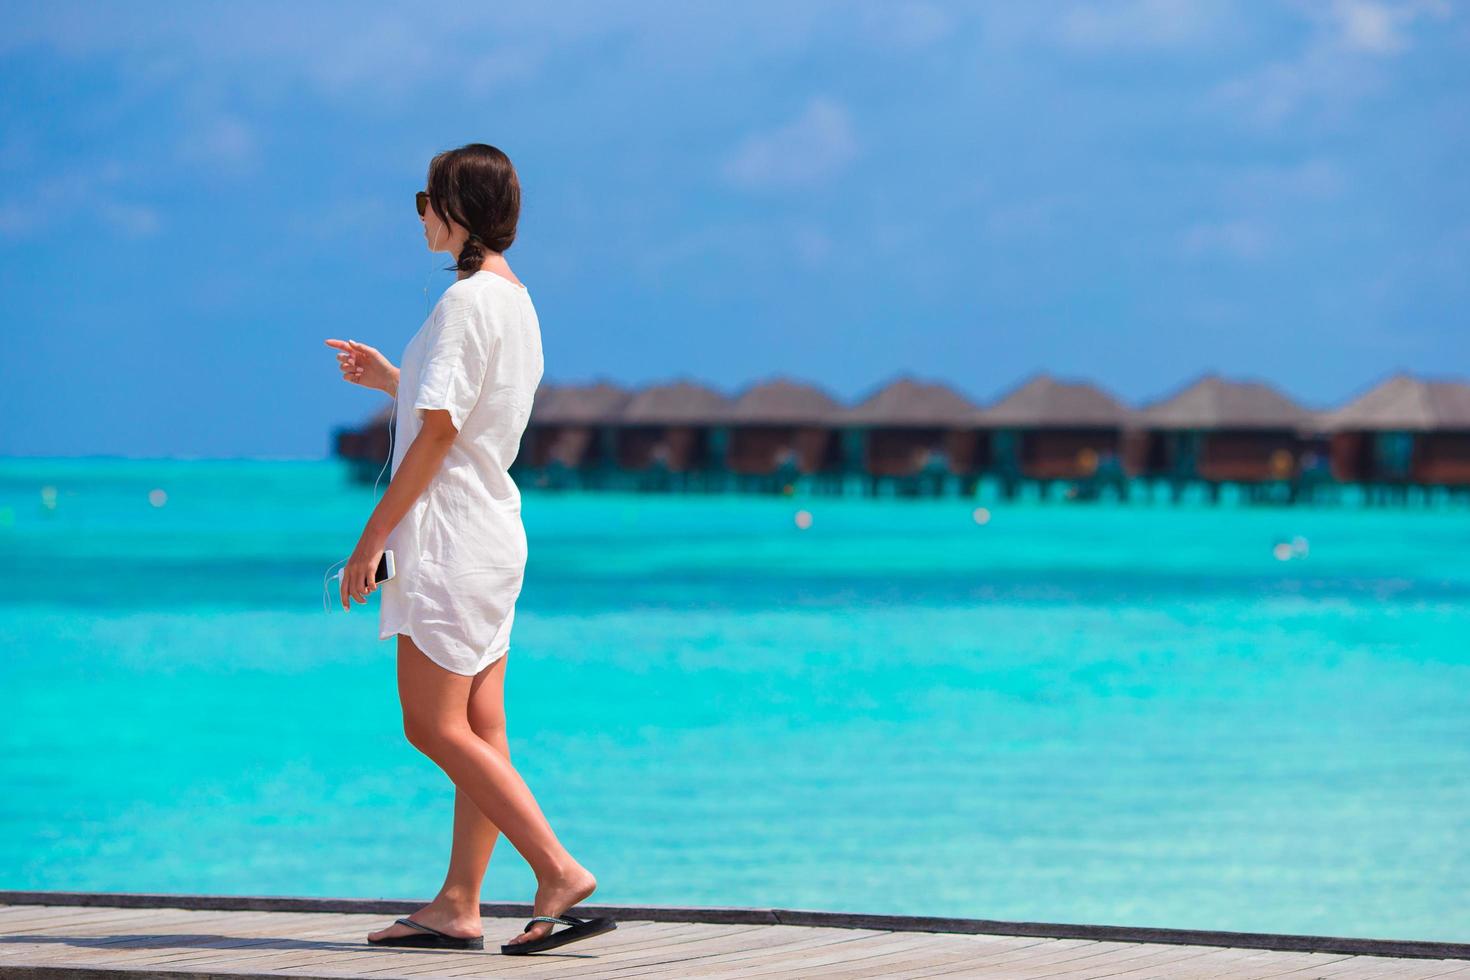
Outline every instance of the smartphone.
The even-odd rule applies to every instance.
[[[392,550],[385,550],[375,572],[374,581],[379,584],[393,578],[396,572],[393,554]],[[342,579],[343,570],[338,570],[334,577],[338,581]]]

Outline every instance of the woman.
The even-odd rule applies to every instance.
[[[481,949],[480,888],[493,847],[502,831],[531,866],[537,878],[532,920],[501,951],[518,954],[561,945],[616,927],[609,918],[585,919],[564,914],[595,891],[596,879],[564,849],[508,756],[502,683],[516,599],[520,591],[527,552],[518,489],[506,471],[516,454],[543,366],[538,319],[530,297],[503,257],[515,238],[521,194],[514,168],[501,150],[478,142],[434,156],[417,203],[429,251],[454,254],[458,274],[403,353],[401,370],[368,345],[333,339],[344,380],[395,395],[393,476],[344,569],[340,596],[345,610],[378,590],[373,576],[385,548],[395,552],[395,576],[382,583],[379,639],[396,636],[398,685],[406,738],[444,770],[456,786],[453,839],[448,874],[434,901],[368,937],[372,944]],[[557,922],[570,927],[552,935]]]

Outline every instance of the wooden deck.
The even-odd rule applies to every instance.
[[[0,979],[203,978],[332,977],[414,978],[488,976],[531,978],[842,978],[999,977],[1010,978],[1313,978],[1470,978],[1470,944],[1395,941],[828,913],[773,909],[580,906],[579,911],[618,917],[617,931],[543,954],[512,958],[498,953],[499,943],[517,933],[530,913],[525,905],[485,905],[485,952],[455,952],[369,947],[364,935],[422,904],[396,901],[206,896],[0,892]]]

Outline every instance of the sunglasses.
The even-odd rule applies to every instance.
[[[428,205],[429,199],[428,191],[420,191],[416,193],[416,206],[419,217],[425,216]]]

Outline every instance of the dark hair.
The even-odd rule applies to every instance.
[[[429,164],[427,186],[431,206],[446,223],[451,220],[465,228],[469,235],[453,269],[474,272],[482,266],[486,251],[505,252],[515,240],[520,207],[520,189],[516,172],[509,158],[498,148],[482,143],[473,143],[435,155]]]

